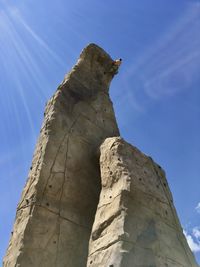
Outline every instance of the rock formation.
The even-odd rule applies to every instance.
[[[117,69],[109,55],[96,45],[91,44],[83,50],[77,63],[66,77],[46,106],[44,121],[34,155],[28,179],[22,194],[20,202],[17,208],[16,218],[12,235],[4,261],[4,267],[99,267],[193,267],[197,266],[185,239],[172,202],[172,197],[163,172],[159,166],[146,156],[120,138],[111,100],[108,93],[110,83],[113,77],[117,73]],[[101,154],[99,163],[100,149]]]
[[[24,267],[34,266],[38,267],[63,266],[71,267],[86,266],[88,249],[88,243],[100,192],[100,177],[98,161],[98,148],[106,137],[120,135],[116,122],[111,101],[108,94],[109,85],[114,73],[109,71],[113,61],[102,49],[95,45],[91,44],[83,50],[77,63],[71,72],[67,75],[46,107],[44,121],[33,159],[28,181],[23,191],[21,199],[17,209],[16,219],[12,236],[4,263],[5,267],[17,266]]]
[[[106,266],[118,267],[192,267],[196,266],[194,258],[189,248],[179,222],[164,172],[153,160],[142,153],[136,148],[127,143],[119,137],[107,138],[101,146],[101,153],[100,160],[102,189],[91,235],[88,262],[87,267],[94,267]]]

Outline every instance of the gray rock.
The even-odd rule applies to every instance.
[[[107,138],[101,146],[101,152],[100,161],[102,188],[90,240],[89,253],[87,266],[90,267],[152,267],[197,267],[194,257],[188,245],[179,222],[173,202],[171,193],[163,170],[153,160],[142,153],[136,148],[127,143],[119,137]]]
[[[83,50],[77,63],[66,77],[46,106],[44,122],[41,129],[41,133],[36,147],[30,172],[17,210],[13,233],[4,261],[4,267],[12,267],[16,266],[25,267],[86,267],[89,239],[100,192],[100,177],[98,161],[98,148],[106,137],[119,135],[111,100],[108,93],[110,83],[115,73],[110,71],[113,61],[108,54],[96,45],[91,44]]]

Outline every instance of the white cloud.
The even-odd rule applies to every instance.
[[[189,234],[188,232],[184,230],[183,232],[187,240],[188,244],[192,251],[196,253],[200,252],[200,226],[195,226],[197,227],[192,228]],[[195,208],[195,209],[199,214],[200,212],[200,201]]]
[[[185,230],[183,231],[186,238],[189,246],[192,251],[198,253],[196,252],[200,252],[200,238],[199,240],[200,234],[200,229],[196,227],[195,228],[194,227],[191,235],[186,232]]]
[[[200,212],[200,202],[199,202],[196,207],[195,209],[199,214]]]
[[[196,227],[192,229],[194,230],[192,232],[195,238],[199,240],[200,240],[200,227]]]

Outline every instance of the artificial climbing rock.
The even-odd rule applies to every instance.
[[[187,243],[177,216],[172,197],[164,172],[151,158],[145,155],[119,137],[107,138],[101,147],[100,165],[102,189],[91,235],[87,267],[101,267],[105,266],[124,267],[197,267],[192,253]]]
[[[12,267],[16,266],[25,267],[86,267],[88,243],[100,192],[100,177],[98,161],[98,147],[106,137],[119,135],[111,100],[108,93],[113,74],[107,72],[113,61],[108,54],[96,45],[91,44],[83,50],[77,63],[66,77],[46,106],[44,121],[34,155],[31,170],[19,204],[17,210],[14,228],[7,253],[4,259],[4,267]]]

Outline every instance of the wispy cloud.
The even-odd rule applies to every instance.
[[[125,73],[124,78],[131,81],[128,87],[131,87],[130,91],[134,90],[133,84],[139,84],[140,88],[140,95],[143,91],[143,98],[158,100],[164,97],[169,97],[189,88],[199,79],[200,59],[200,37],[199,33],[200,25],[200,3],[190,3],[183,14],[160,38],[155,44],[151,47],[140,57],[133,63]],[[134,91],[135,102],[139,102],[138,105],[142,104],[141,97],[137,97],[137,92]]]
[[[187,233],[189,232],[185,230],[183,231],[189,245],[192,251],[196,253],[199,252],[200,252],[200,226],[195,226],[197,227],[193,227],[190,231],[190,233]],[[200,201],[195,208],[195,209],[199,214],[200,212]]]
[[[184,234],[187,240],[189,246],[192,251],[196,253],[199,252],[200,252],[200,232],[199,228],[195,227],[195,229],[194,227],[191,234],[188,234],[184,229]]]
[[[192,231],[195,238],[200,239],[200,227],[196,227],[192,229],[194,230]]]
[[[195,208],[195,209],[200,215],[200,201]]]

